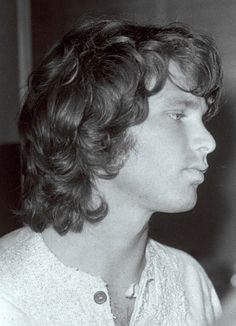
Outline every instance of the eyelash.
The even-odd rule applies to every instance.
[[[172,113],[174,112],[168,114],[171,119],[178,121],[185,117],[186,115],[184,113],[180,112]]]

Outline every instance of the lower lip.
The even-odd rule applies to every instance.
[[[196,169],[189,169],[186,171],[188,171],[192,178],[194,182],[195,183],[200,184],[204,182],[204,176],[203,172],[200,171]]]

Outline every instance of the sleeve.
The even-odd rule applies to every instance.
[[[7,297],[2,294],[0,294],[0,325],[3,326],[32,326],[30,320],[24,312],[23,312],[12,303]]]

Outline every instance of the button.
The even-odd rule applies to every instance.
[[[102,304],[106,302],[107,298],[107,297],[106,293],[102,291],[99,291],[95,293],[94,296],[94,301],[98,304]]]

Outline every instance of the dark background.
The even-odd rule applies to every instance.
[[[221,296],[229,284],[232,266],[236,259],[236,206],[235,202],[236,186],[236,178],[235,174],[236,162],[235,130],[236,116],[235,106],[236,102],[236,62],[235,58],[236,48],[236,2],[232,0],[223,1],[219,0],[122,0],[118,1],[112,0],[87,1],[65,0],[30,0],[29,4],[31,8],[30,23],[32,51],[32,68],[36,67],[45,53],[56,40],[82,16],[123,18],[145,23],[166,23],[174,21],[182,21],[191,25],[195,28],[213,36],[217,42],[222,58],[223,67],[225,72],[225,86],[222,101],[222,112],[209,123],[208,127],[216,139],[217,149],[210,157],[209,161],[211,168],[207,174],[206,181],[199,189],[199,198],[197,206],[190,212],[182,214],[157,214],[152,218],[150,235],[159,241],[184,250],[196,257],[206,268]],[[17,29],[19,25],[16,2],[0,0],[0,20],[3,26],[0,30],[0,39],[3,50],[0,54],[0,101],[1,105],[0,116],[0,217],[0,236],[21,225],[16,217],[11,213],[11,209],[19,206],[20,180],[20,165],[18,139],[16,128],[16,115],[19,105],[19,68],[18,51],[19,47]]]

